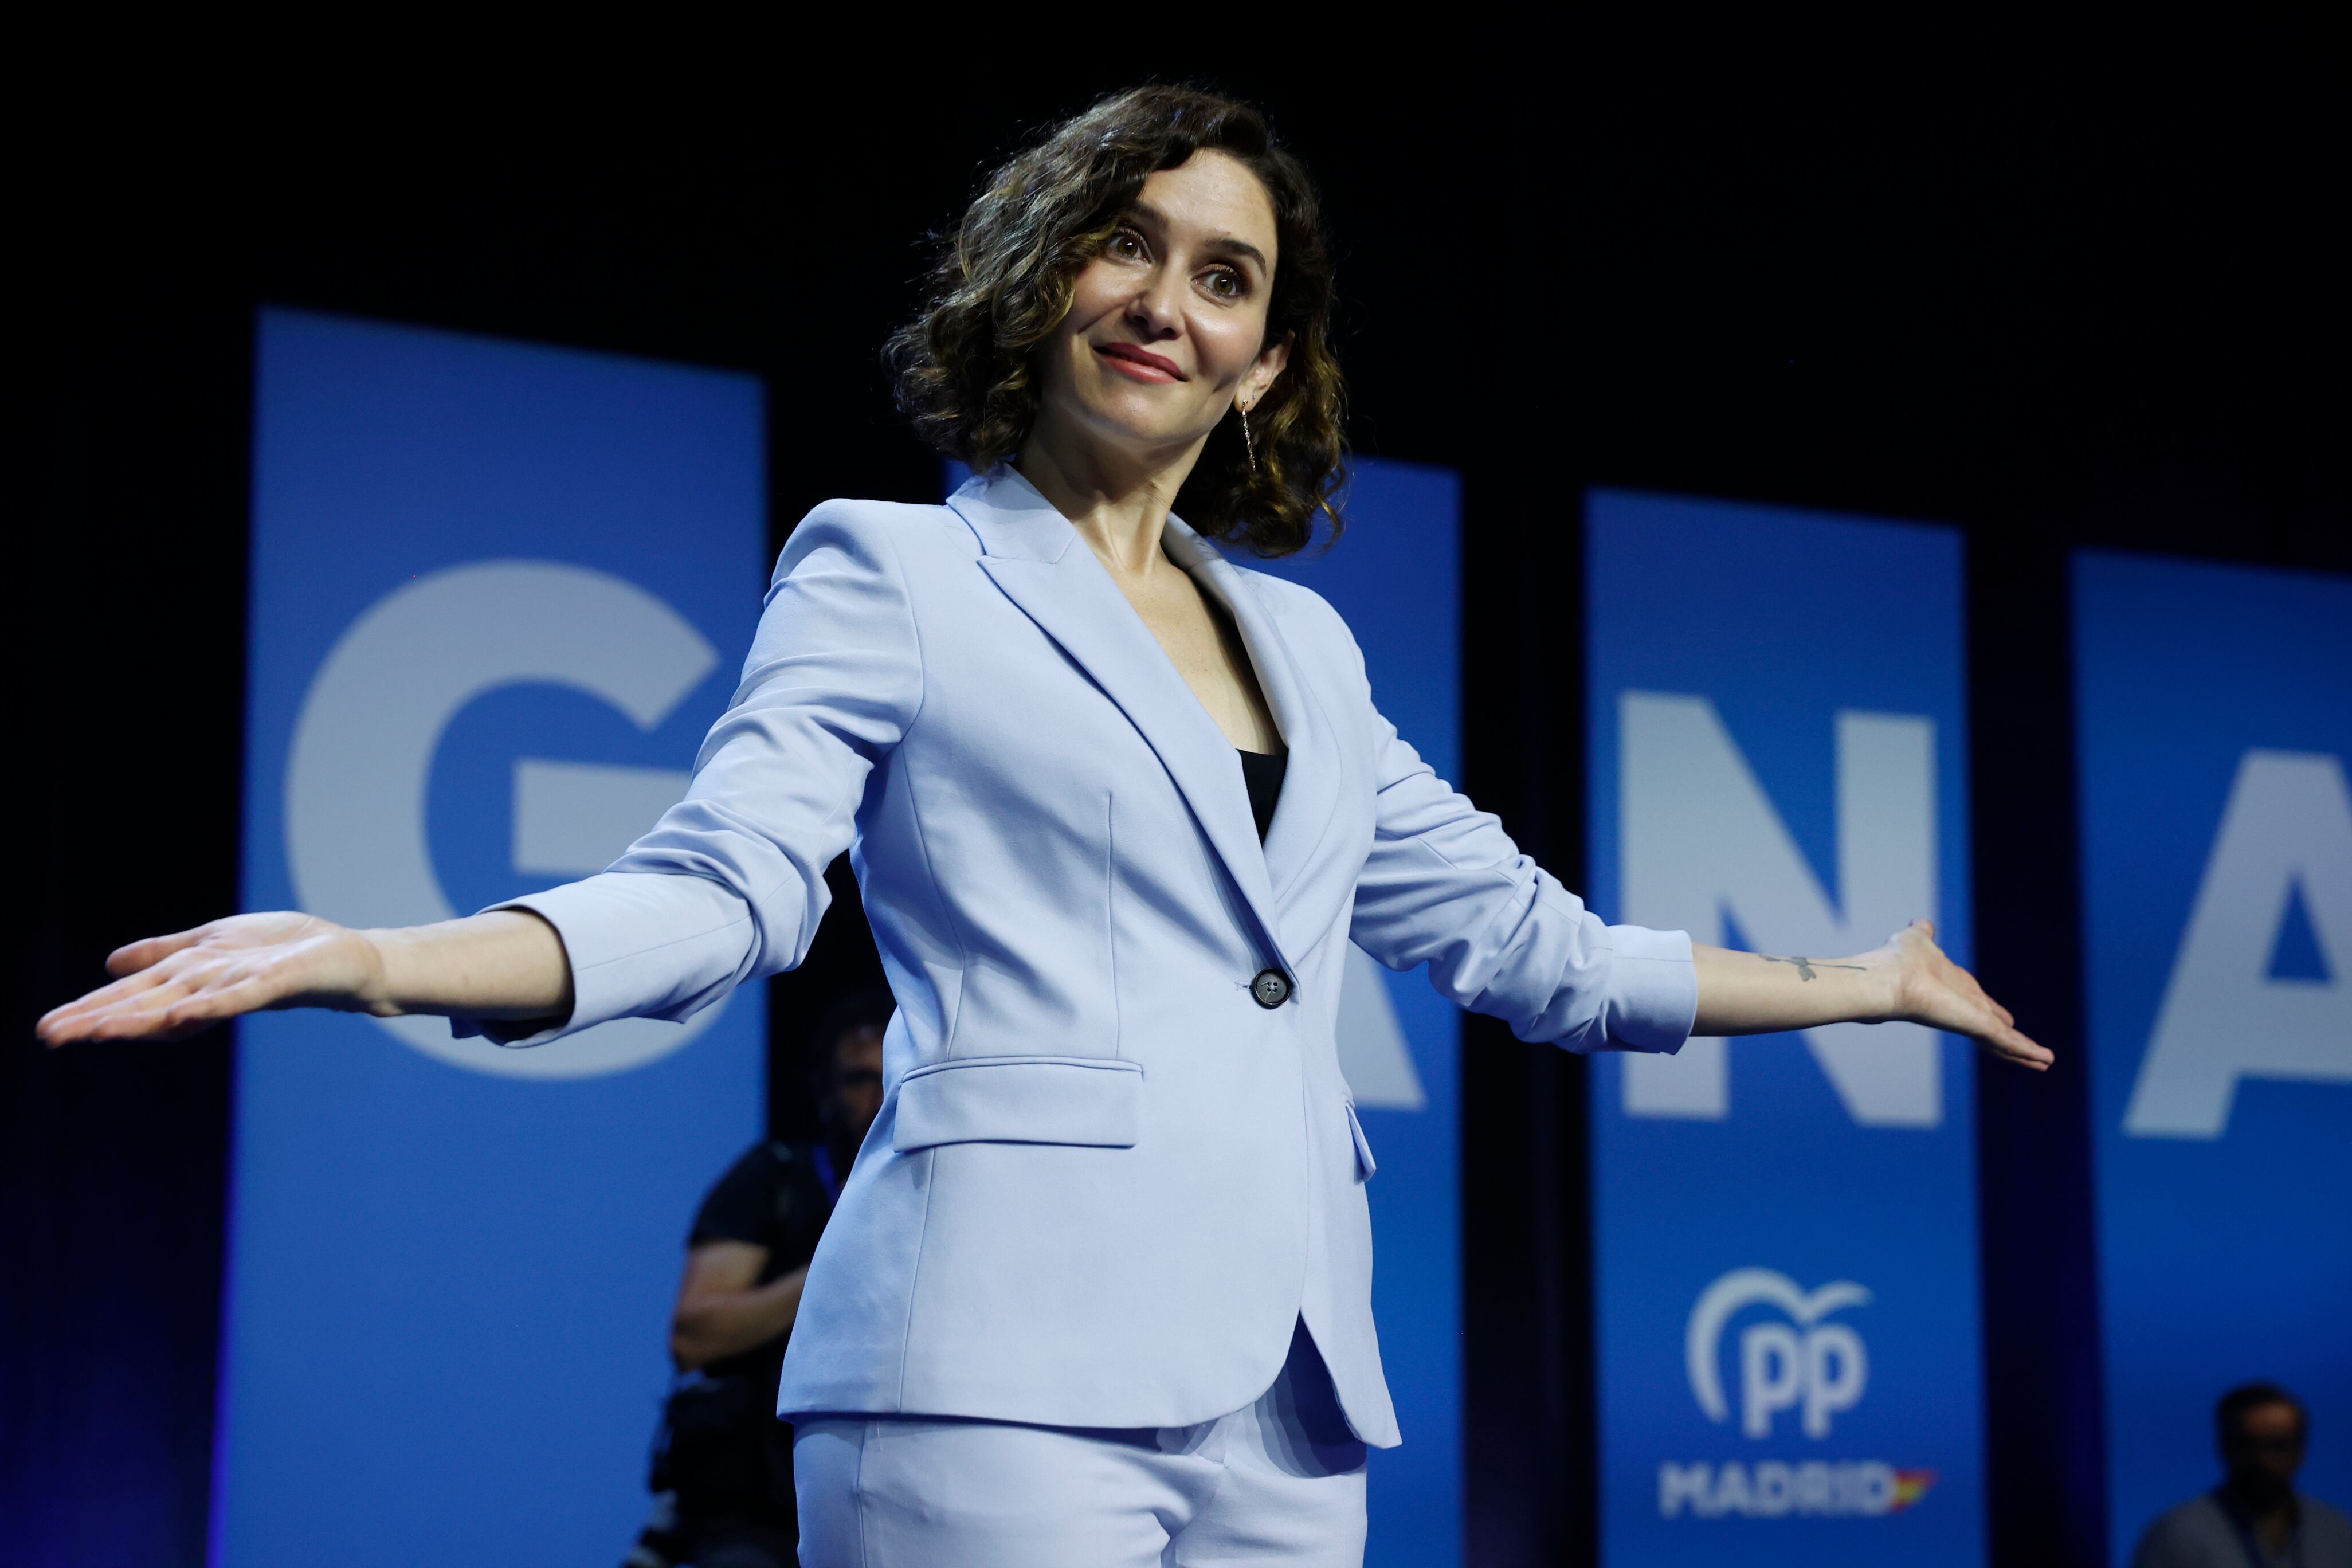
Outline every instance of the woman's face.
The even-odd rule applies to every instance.
[[[1041,349],[1045,419],[1139,457],[1171,457],[1202,441],[1238,400],[1246,409],[1263,396],[1286,358],[1286,343],[1266,343],[1266,319],[1276,255],[1276,221],[1266,192],[1246,165],[1223,153],[1202,151],[1176,168],[1152,173],[1107,247],[1077,275],[1070,310]]]

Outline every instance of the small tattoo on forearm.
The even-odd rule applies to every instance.
[[[1816,978],[1816,970],[1823,968],[1862,972],[1864,965],[1821,963],[1801,956],[1782,956],[1757,954],[1763,962],[1790,964],[1797,968],[1801,981],[1810,982]]]

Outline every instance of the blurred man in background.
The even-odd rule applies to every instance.
[[[2221,1399],[2216,1413],[2217,1440],[2226,1474],[2219,1488],[2165,1512],[2145,1533],[2133,1558],[2133,1568],[2352,1568],[2352,1521],[2336,1509],[2296,1492],[2292,1483],[2303,1461],[2308,1431],[2308,1414],[2294,1397],[2275,1384],[2256,1383],[2232,1389]]]
[[[789,1568],[798,1558],[791,1427],[772,1414],[780,1370],[814,1252],[856,1154],[883,1100],[883,1036],[894,1005],[887,993],[855,995],[828,1013],[814,1038],[812,1076],[823,1135],[814,1142],[762,1142],[745,1153],[711,1188],[695,1219],[669,1343],[678,1372],[656,1447],[652,1481],[657,1505],[624,1568]]]

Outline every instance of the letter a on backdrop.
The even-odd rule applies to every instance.
[[[2317,1418],[2301,1487],[2324,1500],[2352,1497],[2352,1444],[2324,1413],[2352,1408],[2352,1202],[2345,1153],[2352,1145],[2352,580],[2087,552],[2074,565],[2086,977],[2113,1561],[2121,1563],[2157,1511],[2212,1484],[2211,1404],[2229,1385],[2259,1378],[2282,1383],[2307,1402]]]
[[[744,376],[298,313],[268,311],[258,338],[245,865],[247,908],[300,908],[362,927],[436,921],[601,868],[682,793],[699,739],[725,705],[759,608],[765,555],[761,388]],[[530,1051],[453,1037],[445,1019],[265,1013],[241,1024],[212,1558],[217,1568],[409,1568],[417,1563],[616,1562],[644,1515],[646,1460],[666,1380],[667,1321],[687,1228],[702,1191],[759,1132],[763,1105],[763,998],[755,986],[682,1025],[627,1019]]]

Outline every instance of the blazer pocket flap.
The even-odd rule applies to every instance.
[[[1139,1140],[1143,1076],[1139,1064],[1112,1058],[1006,1057],[962,1058],[927,1066],[909,1072],[899,1085],[892,1147],[900,1153],[949,1143],[989,1142],[1129,1148]]]

